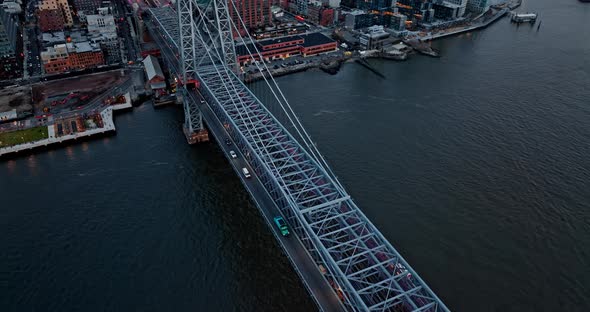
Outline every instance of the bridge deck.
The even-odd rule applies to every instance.
[[[318,305],[324,312],[339,311],[344,310],[339,300],[329,285],[318,270],[316,264],[307,252],[301,241],[296,237],[283,237],[278,229],[274,224],[273,218],[281,213],[279,209],[265,189],[260,179],[254,170],[247,161],[245,155],[240,150],[235,148],[235,143],[230,146],[223,144],[218,144],[224,153],[256,205],[259,209],[267,224],[281,247],[292,263],[295,270]],[[209,131],[217,138],[218,142],[223,142],[224,138],[232,138],[206,103],[199,106],[207,123]],[[246,179],[241,172],[241,168],[248,168],[252,175],[252,178]],[[232,159],[229,154],[229,150],[233,150],[237,153],[238,158]],[[197,93],[190,93],[197,101]]]
[[[211,65],[198,68],[198,77],[201,82],[200,92],[207,104],[200,107],[210,128],[222,127],[223,131],[212,131],[219,140],[225,135],[232,138],[265,191],[249,188],[249,181],[243,182],[261,209],[262,193],[266,193],[292,226],[309,258],[313,259],[316,273],[322,268],[327,283],[342,300],[348,310],[379,311],[448,311],[444,305],[360,210],[341,186],[329,175],[324,167],[302,147],[299,143],[233,73],[225,65]],[[163,39],[167,56],[170,62],[178,59],[175,38],[169,36],[176,31],[157,29]],[[153,24],[164,29],[168,26],[157,18],[160,13],[151,11],[156,20]],[[300,263],[291,258],[298,271],[307,262],[303,259]],[[301,276],[305,283],[307,277]],[[285,248],[283,239],[279,239]]]

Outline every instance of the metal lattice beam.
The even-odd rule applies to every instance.
[[[233,0],[212,0],[217,24],[217,29],[221,47],[221,55],[223,56],[225,65],[235,73],[237,73],[238,69],[236,61],[236,55],[232,29],[232,22],[228,6],[228,2]]]
[[[190,50],[183,43],[169,45],[181,50],[186,49],[186,53],[193,61],[182,58],[182,65],[194,64],[192,72],[201,83],[200,92],[218,119],[228,126],[228,131],[256,172],[259,178],[281,210],[315,261],[326,269],[326,276],[342,295],[344,305],[352,311],[448,311],[448,309],[355,204],[324,163],[323,158],[301,145],[286,128],[269,110],[242,82],[234,71],[235,53],[232,57],[233,39],[228,40],[236,27],[229,18],[227,7],[233,3],[220,0],[214,0],[215,21],[205,21],[203,11],[193,5],[192,9],[199,12],[200,20],[193,23],[191,39],[186,36],[175,40],[193,40],[193,47],[213,45],[214,49],[202,49],[200,54],[195,50],[191,57]],[[162,36],[168,36],[174,31],[162,31]],[[196,97],[193,93],[187,91],[189,97]],[[189,4],[185,11],[192,11]],[[172,42],[176,38],[167,38]]]

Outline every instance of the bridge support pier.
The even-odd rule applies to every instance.
[[[188,144],[192,145],[197,143],[208,142],[209,140],[209,134],[207,130],[206,129],[202,129],[197,131],[192,131],[192,132],[185,126],[183,126],[183,131],[187,140]]]
[[[187,139],[188,144],[194,144],[209,141],[209,135],[203,124],[201,112],[197,105],[196,100],[188,94],[188,90],[186,90],[186,85],[182,89],[183,100],[184,106],[185,122],[183,126],[183,131]]]

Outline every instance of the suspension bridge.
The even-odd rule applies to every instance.
[[[332,171],[295,114],[264,62],[254,62],[263,58],[250,36],[235,36],[245,26],[239,15],[232,17],[231,12],[239,12],[234,1],[210,0],[205,3],[194,0],[178,0],[176,8],[168,7],[150,8],[144,13],[143,20],[152,38],[159,46],[162,58],[172,75],[179,79],[185,114],[184,132],[190,144],[203,141],[211,134],[220,142],[228,141],[232,146],[220,145],[264,218],[270,225],[274,216],[282,215],[291,229],[293,235],[283,238],[273,226],[273,233],[320,310],[329,311],[450,311],[356,205]],[[262,82],[247,86],[243,83],[239,66],[236,62],[236,45],[240,45],[250,53],[252,61],[264,75]],[[249,179],[242,175],[242,168],[247,168],[253,175]],[[235,160],[229,157],[229,147],[240,155]]]

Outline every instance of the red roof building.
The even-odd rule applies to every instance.
[[[243,65],[252,61],[252,58],[259,59],[259,57],[256,53],[256,48],[261,54],[263,59],[267,60],[282,59],[295,55],[309,56],[337,50],[337,42],[326,36],[320,33],[312,33],[258,41],[255,46],[251,44],[236,46],[236,51],[239,65]]]

